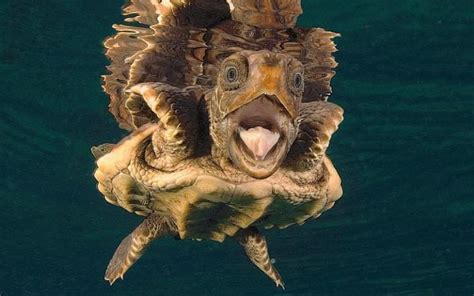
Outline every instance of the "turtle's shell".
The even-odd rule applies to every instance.
[[[298,205],[292,204],[286,199],[272,196],[273,188],[271,182],[258,181],[236,185],[211,176],[200,176],[194,185],[175,192],[162,193],[151,206],[157,212],[162,212],[166,208],[166,214],[174,218],[181,238],[208,239],[219,241],[223,241],[226,236],[233,236],[238,230],[247,228],[251,225],[261,225],[271,227],[285,228],[296,223],[302,223],[308,219],[321,213],[327,203],[326,197]]]
[[[132,176],[122,173],[118,173],[102,170],[111,159],[116,157],[111,153],[98,160],[98,169],[95,174],[96,178],[100,181],[98,188],[104,195],[108,202],[120,206],[129,211],[145,216],[152,212],[159,213],[175,222],[181,239],[209,239],[222,242],[227,236],[233,236],[238,230],[247,228],[251,225],[259,225],[268,228],[277,227],[282,229],[294,224],[302,224],[310,218],[317,218],[324,211],[330,209],[341,195],[340,186],[340,179],[327,158],[321,168],[324,172],[321,179],[309,189],[301,187],[301,192],[285,192],[285,186],[280,183],[292,181],[280,175],[263,180],[246,181],[238,184],[206,174],[201,171],[197,172],[195,167],[179,172],[163,174],[145,182],[138,183],[136,178],[140,173],[140,169],[128,168]],[[102,181],[107,179],[106,174],[114,175],[110,180]],[[151,191],[146,188],[154,187],[156,191]]]
[[[175,221],[181,238],[202,239],[209,239],[222,242],[227,236],[233,236],[239,229],[245,229],[251,225],[260,225],[266,228],[278,227],[282,229],[294,224],[303,224],[308,218],[316,218],[324,211],[330,208],[338,197],[330,197],[322,192],[320,199],[313,199],[299,203],[293,203],[285,197],[274,194],[275,188],[272,182],[260,180],[241,184],[234,184],[212,176],[199,176],[193,186],[184,188],[176,192],[163,193],[155,200],[151,206],[155,211],[171,216]]]
[[[124,9],[124,15],[129,16],[125,21],[138,22],[140,26],[114,25],[118,33],[105,41],[107,55],[110,59],[109,75],[104,76],[104,89],[110,95],[111,101],[109,107],[122,128],[133,130],[157,118],[137,95],[130,94],[126,91],[138,83],[149,82],[163,82],[178,87],[186,87],[195,86],[204,92],[215,86],[216,71],[221,61],[232,54],[244,50],[266,50],[287,53],[299,59],[305,65],[305,101],[326,100],[331,92],[330,81],[334,74],[333,68],[337,65],[331,54],[336,50],[332,40],[337,34],[318,28],[304,29],[295,27],[297,16],[302,12],[299,0],[210,0],[164,0],[160,1],[140,0],[132,0]]]

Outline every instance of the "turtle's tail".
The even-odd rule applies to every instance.
[[[249,228],[242,230],[238,233],[237,232],[236,238],[243,247],[246,253],[250,260],[262,271],[275,282],[276,286],[281,287],[284,291],[285,287],[282,278],[277,270],[273,265],[269,255],[267,244],[264,235],[259,232],[256,227],[249,227]]]

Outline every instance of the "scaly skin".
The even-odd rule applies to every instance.
[[[134,213],[148,217],[118,247],[107,269],[105,278],[111,283],[122,277],[154,239],[169,234],[182,238],[219,240],[234,236],[244,249],[249,259],[278,285],[283,288],[283,280],[271,263],[265,238],[255,227],[274,227],[285,228],[295,223],[301,224],[329,209],[342,194],[341,181],[334,167],[325,154],[330,138],[342,120],[342,109],[325,101],[331,92],[330,83],[336,63],[332,56],[335,49],[332,39],[339,34],[317,29],[294,28],[301,9],[300,0],[192,0],[170,1],[131,0],[124,8],[124,14],[145,26],[116,26],[117,34],[106,41],[107,55],[111,59],[110,74],[104,77],[104,89],[111,97],[110,109],[122,127],[133,131],[131,135],[116,145],[104,145],[91,149],[98,162],[95,174],[99,189],[107,201]]]
[[[293,62],[285,56],[262,52],[263,59],[257,56],[253,65],[254,81],[260,81],[261,89],[251,87],[223,93],[219,88],[227,85],[221,83],[208,99],[210,103],[210,120],[209,131],[213,139],[212,153],[195,154],[198,137],[198,105],[198,95],[159,83],[147,83],[136,86],[131,90],[144,97],[145,102],[160,120],[156,123],[143,126],[115,146],[101,146],[93,150],[98,158],[95,176],[99,183],[98,187],[108,201],[136,214],[152,217],[162,217],[176,228],[172,230],[181,238],[208,239],[222,242],[228,236],[236,235],[251,260],[279,286],[283,286],[283,282],[278,272],[270,265],[265,239],[252,226],[285,228],[293,224],[302,224],[308,219],[317,217],[332,206],[342,194],[340,179],[332,164],[325,154],[330,138],[342,120],[342,109],[333,104],[319,101],[300,104],[300,100],[293,99],[290,91],[280,84],[286,83],[285,72],[278,68]],[[287,130],[289,142],[288,155],[280,161],[276,171],[266,178],[254,178],[230,160],[227,154],[228,136],[226,129],[229,125],[220,123],[230,121],[227,115],[252,102],[262,92],[282,98],[282,106],[297,125],[293,126],[291,121],[281,121],[293,127]],[[154,232],[147,228],[145,223],[121,243],[110,264],[105,277],[112,283],[121,277],[141,255],[148,244],[156,237],[169,231]],[[225,101],[215,97],[223,95],[232,99]],[[258,77],[264,71],[270,71],[268,76]],[[280,77],[278,84],[272,81],[273,77]],[[263,68],[259,67],[258,61],[262,61]],[[248,53],[251,58],[256,54]]]

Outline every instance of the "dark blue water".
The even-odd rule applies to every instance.
[[[427,0],[393,1],[344,0],[321,1],[304,0],[305,12],[299,23],[303,26],[320,26],[343,34],[337,40],[339,51],[336,55],[339,63],[332,100],[346,109],[345,120],[332,142],[329,153],[344,180],[344,198],[319,219],[300,227],[266,233],[273,255],[287,285],[287,292],[278,291],[270,281],[247,261],[240,248],[231,240],[224,243],[158,240],[120,282],[111,287],[102,279],[107,263],[121,239],[133,229],[141,219],[105,202],[96,190],[92,174],[94,162],[89,152],[90,145],[120,140],[124,135],[107,111],[108,100],[99,87],[106,63],[101,41],[113,32],[111,24],[121,21],[120,10],[123,0],[41,0],[5,0],[0,2],[0,131],[1,135],[0,156],[0,296],[29,295],[474,295],[474,85],[473,80],[474,48],[474,17],[472,1]]]

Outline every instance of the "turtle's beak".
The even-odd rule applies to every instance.
[[[263,96],[270,97],[284,107],[290,116],[291,119],[295,120],[299,114],[299,100],[295,100],[295,96],[287,89],[287,74],[284,67],[279,64],[268,64],[259,65],[258,69],[252,72],[249,78],[250,83],[235,95],[223,100],[224,101],[222,105],[224,113],[229,114]]]

